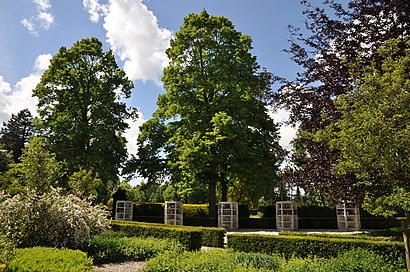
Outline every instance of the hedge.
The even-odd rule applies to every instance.
[[[328,238],[355,239],[367,240],[380,241],[397,241],[396,237],[376,236],[372,236],[368,234],[364,233],[352,234],[340,234],[320,233],[316,233],[296,232],[286,231],[284,232],[279,232],[279,235],[292,236],[304,236],[315,237]]]
[[[6,269],[3,271],[21,272],[30,271],[38,272],[66,272],[93,271],[93,263],[91,258],[87,257],[87,254],[78,250],[61,249],[42,247],[35,247],[31,248],[16,249],[13,259],[8,263]]]
[[[97,235],[99,236],[92,236],[88,247],[87,252],[93,259],[95,263],[99,264],[104,263],[109,263],[129,261],[144,261],[165,252],[181,253],[185,248],[178,242],[172,239],[159,239],[151,237],[140,238],[126,237],[114,237]]]
[[[112,221],[113,230],[125,232],[128,236],[141,237],[170,238],[176,239],[188,249],[193,250],[199,249],[202,246],[219,247],[223,247],[224,241],[224,230],[220,228],[193,227],[185,226],[177,226],[158,224],[154,224],[138,222],[120,221]]]
[[[111,226],[114,231],[120,231],[125,233],[131,237],[153,237],[157,238],[164,239],[168,238],[175,239],[181,243],[185,247],[189,250],[197,250],[201,248],[202,244],[202,232],[199,230],[191,228],[184,228],[165,225],[154,224],[146,223],[123,221],[112,221]]]
[[[251,254],[236,252],[230,252],[225,250],[213,249],[214,250],[191,252],[184,252],[181,254],[164,254],[149,260],[146,264],[145,272],[157,272],[180,271],[190,272],[207,271],[233,271],[240,272],[273,271],[277,271],[279,264],[279,257],[252,253]]]
[[[399,260],[403,261],[404,251],[404,243],[396,241],[379,241],[359,239],[343,238],[314,237],[310,236],[297,236],[275,235],[263,235],[241,234],[228,234],[228,248],[238,251],[266,253],[270,254],[275,253],[283,254],[287,258],[294,256],[304,258],[313,256],[326,258],[335,257],[339,253],[345,252],[354,248],[360,248],[368,250],[384,256],[388,261],[393,262]]]

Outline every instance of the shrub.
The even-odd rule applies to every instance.
[[[197,250],[201,248],[202,244],[202,231],[191,227],[180,227],[176,226],[164,225],[145,223],[136,222],[118,221],[112,221],[112,229],[116,231],[120,231],[126,233],[127,236],[134,237],[152,237],[164,239],[168,238],[175,239],[181,243],[185,247],[189,250]]]
[[[234,250],[246,252],[255,252],[272,254],[273,253],[283,254],[285,257],[289,258],[293,256],[305,258],[314,256],[326,258],[335,257],[338,253],[347,251],[354,248],[361,248],[369,250],[384,256],[388,260],[392,262],[398,261],[403,262],[404,251],[404,247],[403,243],[394,241],[376,241],[359,239],[339,238],[313,237],[309,236],[257,235],[231,234],[228,237],[228,247]]]
[[[307,236],[311,237],[332,238],[336,238],[347,239],[345,238],[354,239],[368,240],[379,241],[395,241],[394,237],[378,236],[371,236],[366,233],[350,234],[340,234],[320,233],[316,233],[296,232],[292,232],[288,231],[290,232],[279,232],[279,235],[290,236]]]
[[[62,249],[39,247],[32,248],[16,249],[14,258],[8,263],[5,271],[22,272],[26,271],[51,272],[63,272],[92,271],[93,266],[92,259],[87,257],[86,253],[76,250]]]
[[[161,253],[168,251],[175,253],[181,252],[185,249],[181,244],[176,241],[171,239],[169,240],[159,239],[150,237],[144,238],[138,238],[103,236],[93,236],[87,249],[88,254],[93,257],[95,263],[123,262],[124,261],[144,261],[156,256]]]
[[[196,250],[202,246],[219,247],[224,247],[224,230],[221,228],[194,227],[184,226],[177,226],[136,222],[116,221],[112,221],[112,228],[117,231],[122,231],[129,236],[138,237],[148,237],[150,236],[158,238],[172,238],[177,239],[190,250]],[[179,234],[174,237],[175,233]],[[199,235],[195,233],[199,231]]]
[[[208,205],[206,204],[183,204],[184,219],[187,218],[191,218],[200,217],[205,218],[203,217],[208,217]]]
[[[133,203],[133,215],[136,216],[164,216],[164,203],[147,203],[143,202],[141,203]]]
[[[0,268],[6,263],[8,262],[12,255],[14,247],[7,239],[6,235],[4,235],[0,233]]]
[[[237,253],[219,249],[213,249],[213,250],[193,252],[185,252],[179,255],[173,254],[163,254],[148,261],[144,272],[181,271],[189,272],[214,271],[235,271],[239,272],[252,271],[276,271],[279,266],[278,257],[259,254],[253,254]]]
[[[312,271],[323,272],[327,271],[336,272],[355,272],[359,271],[374,272],[391,272],[406,271],[404,267],[396,264],[392,264],[387,262],[384,257],[362,249],[354,249],[338,255],[337,257],[329,259],[317,258],[307,258],[303,259],[299,258],[292,258],[286,261],[281,261],[279,272],[299,272]]]
[[[78,248],[89,241],[90,234],[97,232],[104,229],[108,226],[107,212],[102,207],[94,206],[89,202],[70,194],[63,196],[59,190],[52,189],[49,193],[39,194],[32,190],[28,190],[26,193],[17,195],[13,197],[7,197],[0,201],[0,232],[7,233],[7,238],[16,244],[27,247],[34,246],[50,246],[55,247]]]

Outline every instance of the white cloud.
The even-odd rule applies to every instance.
[[[281,136],[279,143],[282,147],[283,148],[287,150],[291,150],[291,141],[295,138],[297,129],[298,128],[291,125],[284,124],[289,120],[290,112],[285,109],[282,108],[275,111],[273,109],[269,109],[269,114],[274,121],[275,123],[279,124],[280,128],[279,127],[280,138]]]
[[[48,30],[54,23],[54,16],[50,13],[51,5],[50,0],[33,0],[33,2],[36,7],[37,13],[29,19],[24,18],[21,22],[21,23],[28,31],[34,35],[38,36],[38,33],[39,29]]]
[[[83,5],[84,7],[88,12],[90,16],[89,18],[93,23],[97,23],[99,20],[100,16],[101,16],[106,13],[106,5],[100,4],[98,0],[83,0]]]
[[[33,2],[37,7],[40,10],[47,10],[51,8],[51,5],[49,0],[33,0]]]
[[[40,81],[42,73],[48,68],[50,61],[52,56],[48,54],[40,55],[36,58],[32,74],[19,80],[14,87],[11,87],[9,83],[5,82],[2,76],[0,76],[0,123],[8,121],[12,114],[17,114],[21,110],[26,108],[30,110],[33,115],[36,115],[36,106],[38,102],[36,98],[32,97],[32,91],[37,85]]]
[[[129,124],[129,129],[126,130],[124,135],[127,141],[127,146],[128,154],[131,155],[136,155],[138,150],[137,145],[137,138],[140,131],[140,127],[145,121],[141,112],[139,112],[139,115],[137,120],[127,120],[128,126]]]
[[[104,27],[106,31],[107,40],[114,52],[124,63],[124,69],[128,77],[132,80],[141,80],[146,81],[151,80],[159,84],[163,68],[167,65],[168,61],[165,51],[169,44],[172,35],[170,31],[159,27],[157,19],[151,11],[139,0],[110,0],[108,4],[104,5],[100,4],[97,0],[83,0],[83,4],[90,14],[90,21],[97,22],[100,16],[104,16]]]
[[[36,58],[34,68],[35,71],[41,73],[48,69],[49,65],[50,65],[50,61],[52,57],[52,55],[50,54],[43,54],[41,55],[40,55]]]

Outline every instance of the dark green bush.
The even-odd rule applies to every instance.
[[[149,203],[143,202],[139,203],[134,201],[133,206],[133,217],[136,216],[164,216],[164,208],[165,204],[163,203]]]
[[[161,253],[168,251],[175,253],[183,252],[184,248],[180,243],[172,239],[159,239],[151,237],[141,238],[122,237],[104,236],[93,236],[87,249],[89,256],[93,257],[95,263],[108,263],[130,261],[143,261],[156,256]]]
[[[202,231],[191,227],[181,227],[175,226],[154,224],[137,222],[117,221],[112,221],[111,227],[115,231],[121,231],[125,233],[130,237],[153,237],[157,238],[164,239],[168,238],[175,239],[181,243],[185,247],[189,250],[197,250],[201,248],[202,244]]]
[[[62,272],[93,271],[93,266],[92,259],[87,257],[87,254],[78,250],[61,249],[42,247],[34,247],[32,248],[16,249],[14,257],[7,265],[5,271],[22,272],[28,271],[35,272]]]
[[[183,207],[184,219],[187,218],[206,217],[208,217],[208,205],[206,204],[183,204]]]
[[[203,246],[214,247],[220,247],[220,248],[224,247],[224,229],[220,228],[212,227],[195,227],[195,229],[198,229],[202,231],[202,244]]]
[[[336,212],[335,208],[326,207],[320,206],[310,205],[308,206],[298,206],[298,216],[302,218],[302,217],[319,218],[332,218],[332,217],[336,219]]]
[[[316,272],[358,272],[362,271],[371,272],[397,272],[401,271],[404,272],[407,270],[400,264],[388,263],[383,256],[375,254],[367,250],[359,249],[354,249],[338,255],[337,257],[328,259],[318,258],[292,258],[281,262],[279,272],[303,272],[307,271]]]
[[[216,271],[234,271],[238,272],[253,271],[277,271],[279,266],[278,257],[259,254],[250,254],[230,252],[225,250],[214,250],[191,252],[185,252],[179,255],[173,254],[163,254],[148,261],[144,272],[181,271],[189,272]]]
[[[160,216],[133,216],[133,221],[142,222],[150,223],[163,224],[164,222],[164,215]]]
[[[138,237],[142,237],[171,238],[176,239],[190,250],[196,250],[202,246],[219,247],[223,247],[224,230],[221,228],[193,227],[185,226],[177,226],[158,224],[153,224],[140,222],[112,221],[112,226],[115,231],[123,231],[129,236]]]
[[[239,204],[238,207],[238,214],[239,218],[249,218],[250,214],[249,208],[248,206],[243,204]]]
[[[390,241],[378,241],[358,239],[340,238],[314,237],[309,236],[261,235],[231,234],[228,237],[228,247],[234,250],[245,252],[251,252],[266,253],[270,254],[275,253],[282,254],[287,258],[294,256],[304,258],[313,256],[327,258],[335,257],[338,253],[345,252],[354,248],[362,248],[384,256],[388,260],[392,262],[399,260],[403,261],[404,251],[404,246],[402,242]]]
[[[194,226],[211,227],[215,227],[219,224],[217,224],[217,219],[212,219],[208,217],[185,217],[184,215],[184,219],[183,224],[186,226]]]
[[[299,217],[298,220],[299,228],[302,229],[337,229],[337,220],[336,216],[334,217],[324,217],[320,218],[314,217]]]
[[[260,229],[272,229],[276,228],[276,219],[274,218],[239,218],[239,224],[240,228]]]
[[[268,205],[266,206],[259,206],[259,211],[263,214],[263,218],[275,218],[276,216],[276,206],[274,205]]]
[[[336,234],[326,233],[317,233],[297,232],[280,232],[279,235],[292,236],[302,236],[317,237],[328,238],[355,239],[369,240],[378,241],[395,241],[394,237],[384,236],[371,236],[367,233],[347,234],[340,234],[334,233]]]

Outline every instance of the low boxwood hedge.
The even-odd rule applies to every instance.
[[[134,237],[153,237],[163,239],[175,239],[181,243],[185,247],[189,250],[197,250],[201,248],[202,244],[202,232],[197,229],[186,227],[184,228],[176,226],[165,225],[155,224],[127,221],[123,221],[115,220],[117,221],[112,221],[111,226],[114,231],[119,231],[124,232],[127,236]]]
[[[334,257],[338,254],[354,248],[360,248],[368,250],[384,256],[388,260],[392,262],[399,260],[403,260],[404,252],[404,243],[396,241],[379,241],[358,239],[302,236],[270,235],[236,234],[228,234],[228,247],[234,250],[246,252],[255,252],[272,254],[273,253],[283,254],[287,258],[294,256],[304,258],[313,256],[327,258]]]
[[[312,237],[333,238],[338,238],[347,239],[345,238],[354,239],[368,240],[379,241],[397,241],[396,237],[382,236],[373,236],[368,233],[347,234],[343,234],[321,233],[316,233],[300,232],[296,232],[287,231],[283,232],[279,232],[279,235],[292,236],[307,236]]]
[[[140,222],[118,221],[112,221],[113,230],[118,231],[122,231],[129,236],[138,237],[145,237],[168,238],[176,239],[185,246],[188,250],[194,250],[198,249],[202,246],[217,247],[224,247],[224,230],[221,228],[193,227],[185,226],[177,226],[158,224],[153,224]]]
[[[181,254],[164,254],[149,260],[144,271],[149,272],[157,272],[180,271],[190,272],[211,271],[234,271],[238,272],[259,271],[277,271],[279,266],[278,257],[252,253],[251,254],[235,252],[231,252],[220,249],[212,249],[214,250],[191,252],[185,252]]]
[[[175,254],[184,251],[184,246],[175,240],[171,239],[161,239],[150,237],[140,238],[105,236],[100,235],[96,236],[92,236],[86,252],[93,258],[95,264],[120,262],[129,261],[144,261],[165,252],[172,252]]]
[[[35,272],[78,272],[93,271],[93,262],[91,258],[87,257],[87,254],[79,250],[61,249],[42,247],[35,247],[31,248],[16,249],[14,253],[15,254],[12,259],[7,265],[6,269],[3,271],[22,272],[28,271]]]

